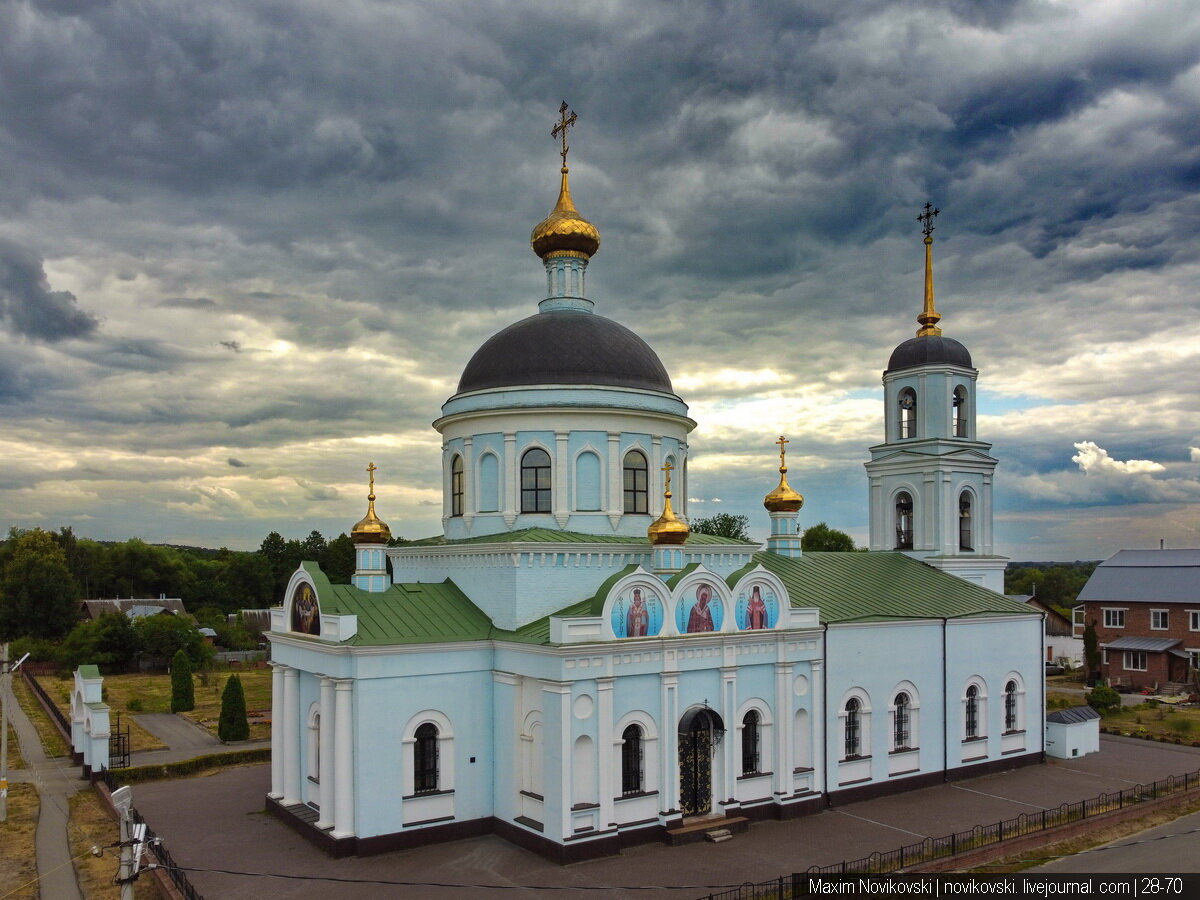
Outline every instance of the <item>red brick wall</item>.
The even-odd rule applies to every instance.
[[[1099,646],[1124,637],[1146,637],[1180,639],[1179,649],[1200,648],[1200,631],[1190,631],[1188,610],[1200,609],[1200,599],[1194,604],[1091,602],[1085,604],[1085,621],[1095,623]],[[1110,651],[1108,664],[1101,667],[1102,677],[1127,676],[1135,689],[1160,685],[1167,681],[1182,680],[1186,677],[1186,666],[1183,660],[1173,659],[1166,653],[1147,653],[1147,671],[1125,671],[1123,664],[1125,651]],[[1125,628],[1106,628],[1104,624],[1104,607],[1125,609]],[[1168,629],[1154,631],[1150,626],[1152,609],[1168,609]]]

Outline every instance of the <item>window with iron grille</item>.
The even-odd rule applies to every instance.
[[[626,454],[623,465],[624,513],[643,514],[648,513],[648,466],[646,458],[640,451],[633,450]]]
[[[1018,687],[1015,681],[1010,680],[1005,687],[1005,730],[1009,732],[1019,730],[1017,705],[1018,699]]]
[[[742,775],[753,774],[760,772],[760,727],[761,721],[760,714],[755,710],[751,710],[744,715],[742,734]]]
[[[910,727],[911,719],[911,701],[907,692],[902,692],[896,695],[894,706],[895,706],[893,729],[893,750],[906,749],[910,747],[911,735]]]
[[[973,739],[979,737],[979,710],[978,689],[974,684],[967,688],[965,710],[965,730],[967,739]]]
[[[452,516],[463,516],[463,460],[461,456],[455,455],[452,462],[451,479]]]
[[[861,702],[856,698],[851,698],[845,705],[844,759],[854,759],[860,757],[861,753]]]
[[[622,737],[621,763],[622,767],[622,794],[641,793],[644,789],[643,773],[644,769],[642,728],[637,725],[630,725],[624,729]]]
[[[433,723],[424,723],[416,729],[414,748],[414,777],[415,789],[417,793],[438,791],[439,777],[438,740],[438,729]]]
[[[549,454],[540,448],[529,449],[523,456],[521,463],[521,512],[527,513],[551,512],[551,462]]]

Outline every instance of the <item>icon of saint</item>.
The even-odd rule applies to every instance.
[[[712,596],[712,588],[706,584],[701,584],[696,590],[696,602],[690,611],[687,629],[687,633],[693,633],[710,632],[714,630],[712,614],[709,604]]]
[[[320,633],[318,613],[319,609],[314,591],[309,584],[301,584],[295,595],[293,607],[293,630],[305,634],[316,635]]]
[[[747,609],[747,629],[758,630],[767,628],[767,609],[761,595],[760,587],[756,584],[752,589]]]
[[[644,602],[641,590],[634,588],[632,603],[626,617],[626,637],[638,637],[647,636],[649,623],[648,610]]]

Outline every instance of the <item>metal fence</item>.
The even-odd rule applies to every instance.
[[[71,738],[71,724],[61,710],[52,699],[40,683],[23,667],[22,674],[26,683],[30,688],[40,699],[43,706],[55,720],[69,743]]]
[[[131,821],[136,824],[146,824],[146,851],[154,861],[167,875],[186,900],[203,900],[203,897],[190,882],[185,871],[180,868],[164,845],[137,809],[131,806],[129,812]],[[110,771],[106,769],[97,775],[97,780],[105,784],[111,794],[119,786]]]
[[[1200,770],[1111,793],[1102,793],[1095,797],[1034,813],[1025,813],[1013,818],[940,837],[932,837],[886,852],[877,852],[865,857],[822,866],[812,865],[802,874],[782,875],[773,880],[746,884],[726,891],[705,895],[704,900],[783,900],[801,895],[801,879],[809,875],[853,875],[886,874],[1058,827],[1200,786]]]

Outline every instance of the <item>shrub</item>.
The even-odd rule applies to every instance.
[[[1088,704],[1103,716],[1110,715],[1121,708],[1121,699],[1119,694],[1109,686],[1103,685],[1098,685],[1085,696]]]
[[[126,709],[131,712],[138,713],[143,712],[143,705],[141,699],[137,698],[132,698],[126,702]]]
[[[189,711],[195,708],[194,686],[192,678],[192,666],[188,654],[181,648],[175,654],[172,659],[171,672],[172,696],[171,703],[171,712],[180,712]]]
[[[1170,724],[1170,729],[1181,737],[1187,735],[1193,730],[1194,722],[1190,719],[1183,717],[1176,717]]]
[[[228,680],[222,695],[222,701],[218,729],[218,738],[224,742],[247,740],[249,736],[249,726],[246,709],[244,693],[239,676],[233,674]]]

